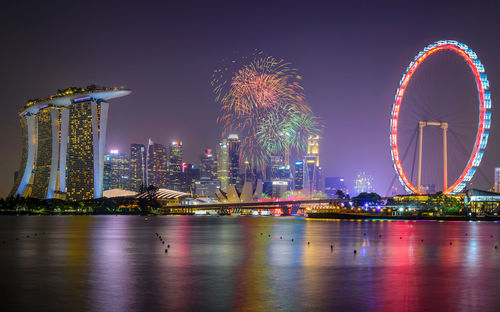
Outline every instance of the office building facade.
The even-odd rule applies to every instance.
[[[147,151],[147,185],[153,185],[157,187],[164,188],[167,186],[168,176],[168,164],[167,149],[164,145],[156,143],[149,139]]]
[[[130,190],[138,192],[146,187],[146,147],[142,144],[130,144]]]
[[[58,90],[57,94],[41,99],[31,100],[24,106],[19,115],[21,124],[23,147],[20,167],[17,178],[10,194],[14,196],[33,197],[42,199],[61,198],[72,200],[83,200],[102,197],[104,169],[104,154],[107,120],[109,105],[107,100],[127,95],[132,91],[115,88],[105,88],[92,85],[85,88],[70,88],[62,90]]]
[[[111,150],[109,154],[105,155],[103,184],[104,190],[117,189],[126,190],[130,190],[130,166],[129,157],[121,153],[117,150]]]
[[[177,191],[181,191],[183,187],[182,176],[182,162],[183,154],[182,145],[182,141],[173,141],[170,146],[168,158],[168,183],[169,189]]]
[[[222,139],[219,143],[217,147],[217,178],[220,183],[220,188],[224,191],[226,191],[228,187],[230,179],[229,172],[230,165],[229,164],[229,145],[227,139]]]

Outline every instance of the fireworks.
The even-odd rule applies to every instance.
[[[223,137],[230,132],[237,131],[243,139],[241,145],[241,161],[249,163],[252,168],[262,170],[269,159],[270,155],[295,153],[300,155],[306,147],[308,136],[320,133],[317,120],[310,109],[305,103],[305,96],[300,83],[301,78],[289,63],[270,57],[261,57],[259,52],[254,60],[231,73],[231,79],[224,79],[225,74],[230,71],[227,67],[223,70],[215,70],[212,82],[217,101],[221,103],[221,113],[218,119],[223,128]],[[233,61],[230,65],[237,66],[237,62]]]

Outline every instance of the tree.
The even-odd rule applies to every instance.
[[[345,197],[345,195],[343,191],[339,189],[340,190],[337,190],[335,194],[337,197],[337,198],[342,199],[346,198]]]

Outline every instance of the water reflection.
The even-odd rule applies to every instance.
[[[306,220],[302,218],[246,217],[156,217],[121,216],[65,217],[0,217],[0,234],[6,242],[0,251],[2,287],[6,305],[23,310],[120,311],[137,310],[247,310],[258,311],[281,310],[304,310],[327,311],[333,310],[384,311],[419,310],[496,310],[500,300],[495,292],[500,286],[500,251],[493,248],[500,235],[499,224],[486,222],[344,221]],[[161,243],[155,233],[161,235],[165,243]]]

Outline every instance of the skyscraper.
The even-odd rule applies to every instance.
[[[297,161],[295,162],[294,181],[294,189],[295,191],[299,191],[303,189],[304,185],[304,162],[302,161]]]
[[[322,190],[322,181],[321,168],[319,162],[319,141],[320,137],[317,135],[315,136],[310,136],[308,140],[308,144],[307,153],[304,157],[304,189],[309,195]]]
[[[217,175],[217,165],[216,158],[211,149],[206,149],[204,153],[200,155],[200,178],[202,179],[211,180],[215,180]]]
[[[198,168],[193,164],[182,163],[181,186],[181,191],[183,192],[190,193],[194,193],[194,183],[195,181],[200,179],[200,169]]]
[[[226,191],[229,184],[230,179],[229,172],[229,145],[227,139],[222,139],[217,148],[217,177],[220,182],[220,188],[224,191]]]
[[[279,156],[273,155],[271,157],[270,176],[272,183],[272,196],[277,198],[281,197],[284,193],[290,189],[291,182],[290,175],[290,167],[286,165],[285,159],[283,156]]]
[[[182,141],[173,141],[170,146],[170,149],[168,157],[168,181],[169,189],[177,191],[181,191],[182,187],[182,159],[183,155],[182,146]]]
[[[240,185],[242,182],[240,178],[240,142],[239,138],[237,134],[229,134],[227,142],[228,142],[228,147],[229,169],[229,184]]]
[[[111,150],[109,154],[105,155],[104,170],[104,190],[115,189],[130,190],[130,167],[129,160],[128,156],[122,154],[117,150]]]
[[[134,191],[139,191],[146,186],[146,150],[144,144],[131,144],[130,147],[130,189]]]
[[[165,146],[161,144],[155,143],[149,138],[147,153],[147,185],[153,185],[159,187],[165,188],[167,185],[168,173],[167,150]]]
[[[104,166],[104,154],[108,109],[109,105],[106,100],[127,95],[132,91],[115,88],[106,88],[93,85],[84,88],[69,88],[62,90],[58,90],[57,94],[41,99],[29,100],[20,112],[23,146],[20,170],[10,195],[19,195],[25,197],[48,198],[66,198],[70,200],[82,200],[102,197]]]

